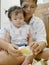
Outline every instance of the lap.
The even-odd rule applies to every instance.
[[[4,51],[0,51],[0,65],[18,65],[22,63],[24,59],[24,57],[23,56],[15,57],[14,57],[10,55]],[[21,59],[21,60],[20,61],[20,59]]]
[[[24,56],[14,57],[10,55],[4,51],[0,51],[0,65],[20,65],[24,60]],[[44,59],[49,59],[49,48],[45,48],[43,51],[44,52],[40,52],[42,53],[38,54],[36,58],[39,59],[43,58]]]

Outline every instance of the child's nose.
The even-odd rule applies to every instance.
[[[17,20],[18,21],[20,21],[19,17]]]

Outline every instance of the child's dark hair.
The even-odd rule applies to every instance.
[[[23,14],[22,8],[18,6],[13,6],[11,7],[7,10],[6,9],[5,14],[8,13],[8,18],[11,19],[11,14],[14,10],[16,14],[18,11],[22,11]]]
[[[20,5],[22,5],[22,3],[26,0],[20,0]],[[35,4],[37,4],[37,0],[31,0],[35,2]]]

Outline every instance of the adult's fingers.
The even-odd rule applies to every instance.
[[[16,53],[22,54],[20,50],[18,49],[13,48],[12,50],[11,48],[11,52]]]
[[[31,42],[29,45],[31,48],[34,44],[34,42]]]
[[[9,54],[13,56],[22,56],[22,53],[21,52],[17,50],[18,51],[14,52],[10,51]]]
[[[19,49],[17,48],[19,47],[13,44],[12,45],[15,49]]]
[[[36,49],[39,45],[40,44],[36,43],[31,47],[34,49]]]
[[[38,46],[34,51],[35,55],[39,54],[41,51],[40,46]]]

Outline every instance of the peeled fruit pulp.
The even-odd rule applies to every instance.
[[[28,47],[30,46],[25,46],[27,47],[21,47],[20,49],[23,54],[23,55],[28,56],[32,55],[33,54],[30,48]]]

